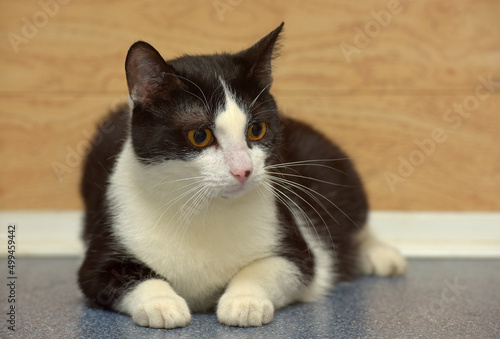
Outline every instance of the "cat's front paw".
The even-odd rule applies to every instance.
[[[252,327],[261,326],[269,323],[272,321],[274,313],[274,307],[272,303],[268,298],[264,297],[249,295],[232,296],[224,295],[220,299],[217,311],[217,316],[220,323],[230,326],[247,327]]]
[[[153,298],[143,303],[139,304],[131,314],[133,321],[138,325],[146,327],[159,328],[165,328],[169,329],[188,326],[191,316],[188,306],[184,299],[176,296],[174,297],[164,297],[166,296]]]
[[[365,274],[371,274],[379,276],[401,275],[405,272],[407,264],[405,259],[397,249],[391,246],[381,242],[377,242],[363,248],[361,255],[361,271]]]

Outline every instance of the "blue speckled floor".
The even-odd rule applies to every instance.
[[[364,277],[353,282],[338,285],[329,298],[313,304],[298,304],[278,311],[273,322],[269,325],[259,328],[231,328],[219,324],[214,314],[195,314],[190,325],[186,328],[173,330],[162,330],[143,328],[134,325],[129,317],[110,312],[87,308],[74,280],[79,263],[78,259],[21,259],[17,261],[16,310],[17,332],[13,333],[7,329],[8,288],[6,259],[1,259],[0,263],[3,274],[0,289],[1,310],[0,337],[39,338],[254,338],[330,338],[335,337],[406,338],[500,338],[500,260],[410,260],[408,274],[402,278],[386,278]]]

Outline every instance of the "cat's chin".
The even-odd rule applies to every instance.
[[[254,185],[248,184],[243,184],[245,185],[240,185],[233,187],[227,189],[222,192],[221,197],[222,198],[228,200],[234,200],[244,195],[248,192],[252,190],[254,187]]]
[[[243,188],[238,188],[240,189],[230,190],[226,191],[221,194],[221,198],[228,200],[233,200],[238,198],[245,194],[245,193],[247,190]]]

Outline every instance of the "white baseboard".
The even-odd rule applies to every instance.
[[[15,239],[17,256],[24,257],[47,256],[81,256],[83,253],[83,244],[80,239],[83,213],[80,211],[0,211],[0,257],[4,257],[7,255],[8,225],[16,225]]]
[[[376,235],[399,248],[406,257],[447,257],[470,258],[500,258],[500,212],[416,212],[372,212],[370,224]]]
[[[461,212],[376,212],[371,213],[370,224],[379,238],[392,244],[400,249],[405,256],[412,257],[447,257],[470,258],[500,258],[500,212],[477,213]],[[83,256],[83,246],[80,240],[82,213],[78,211],[0,211],[0,257],[7,257],[8,225],[16,224],[15,240],[17,257],[56,256]]]

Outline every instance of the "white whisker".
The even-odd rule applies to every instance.
[[[172,224],[172,220],[176,224],[174,236],[175,237],[180,229],[182,228],[184,234],[184,228],[188,226],[187,223],[185,225],[184,222],[189,213],[193,198],[195,201],[203,190],[202,186],[200,191],[197,188],[196,193],[195,193],[188,199],[184,203],[181,207],[178,208],[167,224],[168,225]],[[191,203],[191,205],[190,204],[188,208],[185,206]],[[175,217],[180,213],[179,217]]]
[[[360,228],[339,206],[329,199],[322,194],[306,186],[283,178],[279,178],[271,175],[270,177],[275,180],[279,180],[299,189],[310,196],[312,198],[320,205],[337,224],[340,223],[330,214],[328,210],[313,194],[315,194],[325,200],[334,207],[340,212],[359,229]],[[295,194],[297,193],[291,191]],[[299,197],[301,196],[296,195]]]
[[[255,107],[251,107],[250,111],[248,112],[251,113],[257,109],[259,107],[264,104],[268,102],[272,102],[274,99],[269,99],[265,100],[260,103],[256,106]],[[266,111],[279,112],[275,109],[271,110],[260,111],[259,113],[261,113]]]
[[[212,101],[213,97],[217,90],[223,86],[223,83],[227,83],[231,80],[237,77],[238,76],[234,76],[227,79],[221,79],[223,78],[219,77],[219,84],[214,90],[212,93],[210,98],[209,101],[210,102]]]
[[[285,189],[291,193],[292,193],[313,210],[317,215],[320,219],[327,230],[333,243],[333,240],[330,233],[328,225],[319,211],[310,203],[307,200],[296,193],[290,188],[289,188],[284,184],[280,183],[277,181],[273,181],[275,185],[277,185]],[[313,224],[313,227],[318,237],[318,239],[321,239],[316,229]],[[338,224],[338,222],[330,215],[334,221]],[[323,205],[323,209],[328,212]],[[298,206],[294,201],[293,203]],[[292,199],[289,200],[293,201]]]
[[[337,168],[323,164],[319,163],[319,164],[315,162],[322,162],[345,161],[350,159],[348,158],[337,158],[335,159],[316,159],[306,160],[291,162],[280,163],[266,166],[266,169],[283,168],[287,168],[305,166],[313,166],[327,168],[344,174],[347,175],[345,172]]]
[[[305,176],[298,174],[294,174],[278,172],[279,175],[282,176],[287,176],[300,178],[318,182],[334,186],[345,187],[357,187],[355,186],[349,185],[345,185],[331,182],[319,179],[313,177]]]
[[[194,180],[198,180],[204,178],[201,176],[198,176],[194,177],[190,177],[173,180],[165,180],[158,183],[154,185],[146,187],[142,190],[136,193],[134,196],[135,197],[145,192],[145,191],[149,191],[154,189],[160,186],[179,182],[183,181]],[[183,188],[187,186],[183,186],[173,191],[169,191],[169,193],[171,193]]]
[[[164,208],[163,212],[157,220],[155,227],[156,227],[167,211],[179,201],[188,195],[195,191],[199,190],[199,188],[203,187],[203,183],[198,183],[196,186],[190,189],[182,194],[178,196],[174,199],[169,201],[156,210],[153,214],[156,214],[156,212],[163,208]],[[179,212],[182,208],[182,206],[180,210],[179,208],[177,211],[171,218],[166,225],[168,226],[172,220]]]
[[[202,207],[209,205],[210,201],[208,197],[210,189],[205,186],[197,195],[199,196],[192,202],[190,207],[186,210],[185,214],[189,217],[184,220],[183,230],[180,237],[181,241],[184,237],[194,218],[195,217],[200,214]]]
[[[249,108],[253,108],[252,107],[258,99],[262,93],[272,85],[272,83],[269,83],[268,85],[264,87],[261,91],[252,102],[249,106]]]
[[[198,96],[195,94],[184,89],[183,90],[188,93],[191,94],[197,98],[204,103],[206,109],[209,111],[209,105],[205,95],[203,91],[196,83],[189,79],[185,77],[178,75],[175,74],[174,76],[187,81],[194,85],[201,93],[204,99],[204,101]]]
[[[311,227],[315,232],[319,240],[321,239],[317,231],[314,223],[304,210],[292,199],[286,194],[271,184],[267,183],[265,184],[273,194],[292,214],[295,220],[299,221],[301,219],[297,212],[300,212],[303,218]],[[289,204],[291,203],[296,207],[294,208]],[[288,201],[284,199],[288,199]]]

